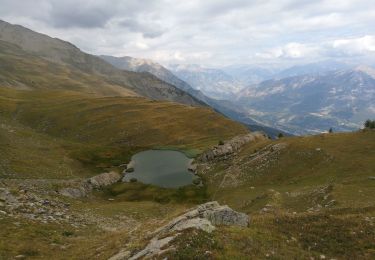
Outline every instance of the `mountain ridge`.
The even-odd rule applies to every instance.
[[[270,122],[274,126],[288,129],[289,131],[303,133],[314,133],[326,131],[331,127],[339,131],[348,131],[360,128],[364,120],[374,114],[373,100],[375,100],[375,78],[368,73],[369,69],[365,70],[361,69],[337,70],[324,73],[318,75],[310,74],[280,79],[272,79],[247,88],[240,92],[237,99],[239,103],[246,107],[254,114],[258,114],[257,118]]]
[[[189,105],[203,105],[201,102],[190,95],[170,84],[164,82],[151,74],[126,71],[119,70],[110,64],[95,56],[80,51],[77,47],[72,44],[62,40],[50,37],[46,35],[38,33],[19,25],[13,25],[4,21],[0,21],[0,40],[8,42],[12,44],[16,44],[26,52],[36,55],[53,62],[70,66],[84,73],[93,74],[100,77],[109,84],[114,84],[135,92],[140,95],[153,99],[167,100],[179,102]]]
[[[272,128],[254,120],[250,117],[245,115],[231,102],[227,100],[219,100],[206,96],[202,91],[195,89],[187,83],[176,76],[166,68],[158,63],[151,60],[139,59],[128,56],[122,57],[115,57],[102,55],[100,57],[120,69],[129,70],[139,72],[147,72],[152,74],[164,81],[169,83],[185,91],[210,106],[218,112],[236,121],[246,125],[251,130],[263,131],[272,138],[276,138],[280,132],[285,135],[292,135],[284,131]]]

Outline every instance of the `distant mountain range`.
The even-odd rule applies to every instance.
[[[263,125],[261,122],[253,120],[250,116],[246,115],[243,110],[239,109],[233,102],[227,100],[215,99],[208,96],[198,89],[194,89],[191,85],[177,77],[171,71],[159,64],[153,61],[144,59],[140,59],[126,56],[124,57],[100,56],[100,57],[114,66],[120,69],[138,72],[151,73],[160,79],[181,89],[192,95],[194,97],[210,106],[218,112],[230,118],[246,125],[251,130],[258,131],[262,131],[269,135],[270,137],[275,138],[279,133],[283,133],[285,135],[290,135],[289,133]],[[235,98],[234,93],[232,93],[233,97],[231,98]]]
[[[106,56],[102,56],[106,61],[119,68],[139,72],[148,72],[169,83],[187,92],[196,98],[211,106],[219,112],[254,129],[262,130],[274,138],[281,131],[284,135],[293,134],[303,134],[324,132],[331,128],[337,131],[350,131],[360,128],[364,120],[375,117],[375,99],[374,70],[370,67],[363,66],[359,67],[350,64],[334,61],[326,61],[296,66],[283,70],[279,70],[275,68],[267,69],[261,67],[241,66],[234,66],[228,67],[223,70],[202,68],[196,65],[176,65],[170,66],[172,71],[153,61],[128,57],[118,58]],[[256,84],[252,84],[245,87],[244,83],[268,78],[272,78]]]
[[[293,134],[303,134],[325,132],[331,127],[337,131],[349,131],[360,128],[365,118],[375,118],[375,102],[374,69],[367,66],[358,66],[352,64],[330,60],[295,66],[285,69],[270,66],[270,68],[247,65],[229,66],[220,70],[210,69],[229,75],[235,87],[229,90],[225,88],[216,91],[212,84],[210,89],[200,88],[203,93],[209,96],[220,92],[220,98],[226,100],[220,102],[220,109],[232,118],[250,125],[255,124],[283,130]],[[188,83],[191,78],[185,75],[192,75],[200,80],[202,86],[206,79],[207,73],[201,71],[198,66],[179,66],[190,69],[188,73],[186,69],[181,69],[179,75],[186,78]],[[211,78],[206,81],[207,86],[211,83]],[[197,86],[191,83],[192,88]]]
[[[128,57],[95,56],[83,52],[70,43],[35,32],[23,27],[0,21],[0,82],[2,86],[20,89],[53,89],[76,90],[82,92],[108,96],[139,96],[157,100],[166,100],[193,106],[210,106],[217,111],[254,129],[262,130],[274,138],[280,132],[300,134],[323,132],[332,127],[335,131],[347,131],[358,129],[366,118],[375,118],[375,74],[373,68],[364,66],[358,67],[349,64],[333,61],[327,61],[297,66],[282,70],[273,67],[233,66],[220,69],[210,69],[195,65],[174,65],[167,68],[153,61]],[[246,85],[248,82],[262,82]]]
[[[185,91],[196,96],[199,96],[199,91],[192,88],[189,84],[177,77],[170,71],[158,63],[151,60],[144,59],[140,59],[127,56],[123,57],[118,57],[103,55],[100,56],[100,58],[111,64],[117,68],[122,70],[143,73],[149,73],[164,81]],[[203,93],[200,94],[203,95]]]
[[[242,90],[239,94],[236,101],[250,114],[255,118],[264,122],[273,127],[280,128],[296,134],[315,133],[325,131],[332,127],[336,131],[346,131],[358,129],[367,118],[373,118],[375,114],[375,70],[369,67],[362,67],[351,69],[330,71],[325,73],[317,74],[310,74],[279,79],[269,80]]]
[[[279,68],[270,66],[263,66],[243,65],[233,65],[222,68],[223,71],[234,78],[240,82],[241,82],[242,86],[248,86],[254,84],[259,83],[265,80],[271,79],[281,71]]]
[[[201,91],[206,95],[212,98],[219,99],[228,99],[233,98],[238,91],[242,89],[245,85],[235,78],[220,69],[208,68],[203,67],[199,65],[175,65],[177,64],[168,66],[168,69],[172,71],[175,75],[185,81],[194,88]]]

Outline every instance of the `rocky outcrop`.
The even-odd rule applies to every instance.
[[[221,145],[217,145],[215,146],[211,149],[205,152],[201,155],[199,156],[198,160],[204,162],[210,161],[220,157],[226,156],[232,154],[237,151],[241,149],[245,144],[258,140],[263,140],[267,139],[267,137],[264,133],[260,132],[253,132],[248,134],[240,136],[237,136],[230,140],[225,142]]]
[[[87,189],[83,186],[79,187],[75,187],[77,188],[70,187],[64,188],[60,190],[59,189],[59,194],[60,194],[67,197],[76,198],[81,198],[87,196],[87,194],[90,190]]]
[[[86,197],[85,196],[94,189],[99,189],[113,184],[119,181],[122,177],[119,173],[113,171],[111,172],[103,173],[87,179],[81,183],[78,187],[67,187],[60,190],[59,193],[62,195],[74,198]]]
[[[177,231],[186,229],[191,227],[204,230],[204,231],[209,232],[213,231],[215,229],[213,225],[234,225],[246,227],[249,222],[249,218],[246,214],[237,212],[233,210],[226,205],[219,205],[219,203],[215,201],[202,204],[180,216],[176,218],[166,225],[154,232],[158,234],[163,234],[168,233],[172,231]]]
[[[96,189],[103,188],[103,187],[111,185],[117,182],[121,179],[122,176],[118,173],[113,171],[111,172],[103,173],[87,179],[87,183],[91,186]]]
[[[243,213],[237,212],[225,205],[220,205],[217,201],[212,201],[198,206],[192,209],[180,216],[174,219],[167,224],[152,233],[152,237],[149,243],[145,248],[129,258],[133,260],[144,258],[152,258],[169,250],[173,250],[173,246],[169,246],[177,236],[182,235],[184,230],[193,228],[202,230],[209,233],[215,230],[215,225],[221,225],[234,226],[247,227],[249,223],[249,216]],[[125,258],[120,256],[124,255],[124,252],[121,252],[109,259],[113,260],[128,259],[129,255]]]
[[[50,223],[54,222],[61,223],[67,223],[71,221],[75,220],[75,216],[69,213],[69,204],[60,201],[43,198],[33,193],[29,192],[25,190],[13,190],[12,192],[7,188],[0,188],[0,215],[6,215],[10,217],[18,218],[20,217],[33,220],[39,221],[43,223]]]

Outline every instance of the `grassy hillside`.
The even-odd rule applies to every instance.
[[[131,156],[138,151],[156,147],[163,148],[179,149],[192,156],[224,139],[247,132],[246,128],[206,108],[191,107],[169,102],[153,101],[138,97],[102,97],[92,94],[71,91],[51,90],[16,90],[9,88],[0,88],[0,233],[2,238],[0,244],[0,259],[11,259],[19,255],[32,259],[85,259],[90,258],[107,259],[126,244],[134,250],[142,246],[147,233],[199,201],[207,199],[206,188],[191,187],[175,190],[170,190],[139,184],[118,184],[103,192],[97,192],[84,199],[71,199],[60,196],[55,192],[61,187],[76,183],[81,179],[91,176],[108,169],[122,170],[115,166],[128,162]],[[18,198],[22,199],[25,194],[35,194],[37,199],[32,198],[16,211],[20,214],[30,214],[26,218],[5,214],[2,193],[4,188],[9,190]],[[36,204],[41,199],[54,202],[50,208],[59,210],[56,214],[61,214],[63,207],[69,210],[63,214],[66,221],[35,221],[30,216],[39,215],[40,206]],[[48,216],[57,216],[47,211]]]
[[[58,70],[60,76],[63,69],[63,78],[57,77],[57,85],[66,82],[66,76],[76,84],[83,79],[83,83],[91,80],[92,85],[88,85],[90,89],[96,89],[100,94],[123,95],[123,90],[145,97],[158,100],[167,100],[189,105],[198,106],[206,106],[202,102],[193,97],[189,94],[167,83],[148,73],[139,73],[128,71],[118,69],[96,56],[85,53],[71,43],[42,34],[33,31],[18,25],[13,25],[0,20],[0,53],[7,53],[5,63],[9,59],[14,59],[14,53],[18,60],[20,57],[17,52],[34,56],[39,58],[35,69],[34,62],[29,62],[27,59],[19,62],[20,68],[15,67],[9,75],[6,75],[5,80],[8,80],[8,76],[12,78],[15,74],[28,80],[25,85],[34,88],[37,84],[32,84],[35,72],[40,77],[37,82],[42,82],[56,85],[56,81],[43,80],[43,75],[45,71]],[[45,67],[41,60],[47,61],[48,67]],[[9,52],[9,49],[18,49],[15,53]],[[70,89],[68,84],[64,89]],[[101,83],[102,84],[98,89],[97,85]],[[10,86],[15,86],[12,81]],[[23,66],[26,64],[30,66]]]
[[[2,150],[3,156],[2,160],[9,160],[10,168],[20,176],[24,174],[33,175],[41,171],[29,172],[30,167],[42,167],[47,161],[44,156],[51,157],[51,166],[55,163],[60,163],[64,158],[73,159],[82,163],[95,171],[118,165],[128,161],[131,155],[140,150],[157,147],[169,147],[182,150],[193,155],[223,139],[246,132],[245,127],[229,120],[209,109],[185,106],[174,103],[151,101],[143,98],[129,97],[99,97],[75,92],[61,91],[19,91],[3,88],[0,91],[0,116],[2,120],[2,143],[10,148]],[[48,172],[47,168],[41,172]]]
[[[49,89],[72,90],[88,93],[92,93],[100,95],[136,96],[137,94],[130,90],[122,86],[107,82],[101,77],[97,75],[81,72],[65,65],[52,62],[24,51],[17,46],[0,40],[0,65],[1,63],[0,82],[1,86],[20,89]]]
[[[222,160],[200,165],[199,170],[205,180],[206,185],[203,189],[186,188],[173,191],[140,184],[117,184],[86,199],[74,199],[58,198],[71,206],[69,213],[79,217],[79,226],[49,223],[45,224],[27,219],[19,219],[16,225],[11,217],[0,217],[1,234],[8,238],[0,243],[0,256],[6,259],[21,254],[33,259],[45,258],[62,259],[70,258],[83,259],[91,258],[106,259],[124,247],[133,252],[143,248],[147,241],[147,234],[201,200],[217,200],[251,216],[250,228],[220,227],[211,234],[194,231],[189,231],[174,242],[178,250],[168,256],[172,259],[199,259],[203,258],[222,259],[301,259],[373,259],[375,255],[375,207],[373,199],[375,195],[374,130],[354,133],[283,138],[276,141],[270,140],[249,144],[239,153]],[[235,132],[242,133],[243,129],[206,109],[189,108],[189,123],[177,123],[192,128],[178,138],[174,131],[184,131],[172,123],[178,118],[170,114],[171,109],[181,116],[185,107],[170,103],[152,102],[137,98],[115,98],[108,104],[109,98],[97,98],[71,92],[37,92],[11,91],[3,89],[0,102],[2,123],[0,130],[1,152],[2,170],[13,175],[2,175],[4,181],[16,191],[31,180],[20,182],[11,179],[27,177],[44,179],[27,187],[45,193],[54,182],[45,178],[71,179],[93,174],[91,167],[98,162],[111,164],[102,155],[108,156],[119,147],[128,154],[135,150],[148,147],[143,139],[135,138],[134,150],[126,149],[118,140],[128,140],[119,128],[129,133],[142,132],[151,145],[172,145],[184,149],[202,149]],[[207,120],[214,115],[217,126],[215,130],[209,128],[199,128],[193,111],[200,111],[199,120]],[[146,119],[131,122],[121,121],[129,113],[137,113]],[[157,133],[168,133],[167,137],[157,134],[159,141],[155,141],[147,125],[152,120]],[[79,155],[92,153],[99,156],[87,161],[87,166]],[[103,113],[112,115],[116,123],[99,115]],[[173,119],[164,125],[166,114]],[[55,200],[56,194],[48,192],[50,199]]]
[[[375,182],[369,180],[375,171],[375,131],[364,131],[353,133],[325,134],[312,136],[289,138],[282,138],[276,141],[268,141],[254,145],[250,145],[243,149],[240,154],[231,161],[215,164],[215,169],[207,173],[207,178],[213,188],[211,193],[221,200],[230,201],[243,210],[250,210],[257,209],[256,203],[250,203],[253,198],[248,194],[258,195],[262,193],[267,193],[268,189],[274,189],[281,193],[278,204],[296,211],[304,211],[313,206],[313,202],[307,203],[306,199],[295,195],[292,204],[287,194],[304,194],[313,189],[330,185],[334,186],[329,192],[338,196],[336,201],[343,207],[358,206],[360,202],[362,206],[371,206],[373,201],[368,199],[375,193]],[[235,188],[236,192],[229,195],[223,190]],[[246,201],[242,201],[241,192],[245,192]],[[263,203],[257,203],[258,207],[264,206],[268,200]],[[353,191],[358,188],[362,192]],[[232,177],[236,177],[234,182]]]
[[[211,198],[250,214],[252,221],[249,229],[225,228],[212,235],[208,241],[197,246],[196,252],[209,249],[212,240],[218,243],[212,250],[215,257],[229,259],[250,257],[257,259],[269,258],[278,259],[306,258],[363,259],[373,259],[375,255],[375,177],[375,131],[370,130],[353,133],[324,134],[315,136],[282,138],[276,141],[265,141],[248,145],[237,155],[228,159],[201,166],[201,171],[206,181]],[[189,237],[192,241],[199,237]],[[186,241],[180,241],[182,246]]]

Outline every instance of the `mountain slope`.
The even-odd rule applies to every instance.
[[[149,73],[166,82],[188,93],[202,101],[205,99],[204,95],[198,90],[193,89],[189,84],[177,77],[170,71],[161,65],[157,63],[150,60],[140,59],[127,56],[123,57],[118,57],[103,55],[99,57],[112,65],[122,70],[137,72],[141,72]]]
[[[241,82],[243,86],[248,86],[250,85],[259,83],[266,80],[271,79],[279,72],[279,69],[275,68],[274,69],[271,65],[265,66],[242,65],[233,65],[225,67],[224,66],[223,70],[237,80]]]
[[[190,107],[169,102],[153,101],[137,97],[100,97],[93,95],[67,91],[47,90],[22,91],[4,88],[0,88],[0,116],[2,120],[11,121],[32,129],[37,132],[66,142],[67,147],[71,147],[74,158],[93,166],[101,168],[116,164],[118,160],[128,160],[133,152],[154,147],[169,146],[194,151],[195,153],[228,137],[247,132],[245,127],[222,116],[207,108]],[[18,174],[22,175],[21,170]]]
[[[185,81],[191,86],[195,89],[202,91],[206,95],[212,98],[219,99],[229,99],[243,87],[240,82],[235,79],[220,69],[204,68],[198,65],[172,65],[168,67],[176,76]]]
[[[174,101],[190,105],[201,105],[201,103],[192,96],[173,86],[162,81],[153,75],[146,73],[138,73],[120,70],[114,67],[108,63],[97,57],[83,52],[73,45],[67,42],[34,32],[28,29],[18,25],[12,25],[0,20],[0,40],[17,45],[26,52],[43,58],[51,62],[57,63],[72,67],[75,70],[102,78],[107,84],[119,86],[136,93],[139,95],[153,99]]]
[[[277,141],[266,141],[248,144],[237,154],[201,165],[200,169],[208,184],[209,192],[214,200],[227,204],[241,212],[248,212],[253,219],[248,229],[225,228],[212,236],[210,240],[220,244],[211,251],[213,255],[229,259],[253,258],[258,259],[269,258],[283,259],[304,258],[367,259],[373,259],[375,255],[374,247],[375,235],[373,227],[375,219],[375,204],[373,198],[375,194],[375,160],[375,131],[368,130],[352,133],[325,134],[303,137],[283,138]],[[210,243],[194,245],[192,251],[209,248]],[[184,242],[176,246],[182,251]],[[188,236],[183,241],[190,240]]]
[[[159,64],[150,60],[146,60],[129,57],[127,57],[99,56],[116,67],[121,69],[139,72],[147,72],[152,74],[164,81],[173,85],[185,91],[213,108],[218,112],[232,119],[248,126],[250,130],[263,131],[272,138],[276,138],[280,132],[286,135],[290,134],[280,130],[265,126],[261,123],[252,120],[250,116],[246,116],[235,104],[227,100],[218,100],[204,95],[200,90],[196,90],[184,81],[175,76],[172,72]]]
[[[94,93],[100,95],[138,96],[138,94],[129,89],[119,85],[109,83],[99,75],[82,72],[66,65],[49,61],[24,51],[17,46],[0,40],[0,84],[5,87],[28,90],[39,89],[49,89],[72,90],[89,93]]]
[[[333,60],[327,60],[319,62],[318,62],[301,65],[292,66],[292,67],[285,69],[274,75],[273,78],[280,79],[289,77],[300,76],[310,74],[323,74],[332,71],[347,70],[353,67],[353,65]]]
[[[343,131],[358,129],[367,118],[372,118],[375,114],[375,79],[371,73],[372,69],[365,69],[362,67],[355,69],[329,72],[321,75],[308,75],[293,77],[277,80],[269,80],[243,90],[239,95],[238,102],[248,109],[257,118],[266,122],[275,127],[291,131],[293,133],[310,133],[326,131],[332,126],[334,130]]]

